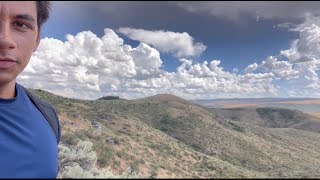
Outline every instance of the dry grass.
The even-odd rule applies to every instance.
[[[191,178],[195,177],[206,178],[264,178],[289,177],[293,178],[306,177],[312,178],[317,177],[320,166],[320,134],[291,128],[268,128],[257,125],[216,116],[216,112],[188,103],[183,103],[181,99],[163,95],[159,98],[153,98],[151,103],[146,99],[133,101],[117,100],[81,101],[62,98],[58,101],[56,96],[39,92],[58,109],[61,121],[75,122],[74,126],[65,125],[62,130],[63,134],[67,132],[85,136],[101,148],[107,148],[97,150],[99,156],[107,149],[109,154],[107,161],[115,172],[125,171],[126,166],[134,164],[145,177],[170,178]],[[89,125],[92,120],[100,123],[107,129],[100,132]],[[111,147],[105,142],[105,138],[110,136],[118,139],[119,143]],[[116,156],[119,151],[125,152],[122,157]],[[214,150],[215,154],[210,154],[209,148]],[[254,118],[247,122],[255,122]],[[166,132],[159,129],[165,128]]]

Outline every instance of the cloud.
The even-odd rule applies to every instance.
[[[123,27],[119,28],[119,32],[125,35],[131,39],[136,40],[149,44],[153,46],[161,52],[172,53],[176,56],[179,57],[197,56],[201,54],[206,48],[206,46],[199,42],[194,42],[194,39],[188,33],[184,32],[183,33],[168,31],[156,30],[158,31],[153,31],[141,29],[136,29]]]
[[[42,39],[39,47],[33,55],[29,64],[18,78],[18,82],[28,87],[45,89],[63,96],[82,99],[96,99],[102,96],[111,95],[116,95],[123,98],[132,99],[163,93],[168,93],[180,96],[187,99],[206,98],[257,97],[264,97],[277,96],[281,93],[290,96],[309,96],[320,88],[319,78],[317,73],[320,65],[319,46],[319,20],[310,16],[302,24],[290,29],[300,33],[299,39],[293,41],[289,49],[281,51],[279,55],[268,57],[259,64],[255,63],[249,65],[242,71],[235,69],[228,73],[220,64],[222,60],[214,59],[210,61],[195,61],[189,57],[178,58],[180,65],[175,72],[168,72],[163,69],[163,62],[159,53],[165,51],[155,45],[150,46],[148,42],[142,42],[135,47],[126,44],[113,29],[104,28],[104,35],[100,37],[90,31],[84,31],[74,35],[67,35],[65,41],[49,38]],[[177,55],[179,51],[183,50],[182,45],[167,44],[166,51]],[[180,38],[179,33],[171,32],[163,32],[159,34],[176,36]],[[189,35],[189,44],[195,45],[193,40]]]
[[[287,61],[277,61],[279,60],[275,57],[271,56],[269,57],[261,63],[260,67],[266,71],[267,72],[271,72],[275,74],[276,78],[278,78],[288,80],[296,78],[299,76],[299,71],[296,70],[292,68],[293,65]]]
[[[317,71],[319,70],[320,62],[320,23],[319,16],[314,15],[309,13],[305,17],[305,21],[302,23],[293,27],[289,28],[290,31],[294,31],[299,32],[299,39],[294,40],[291,44],[291,46],[289,49],[281,51],[280,55],[288,59],[289,63],[295,64],[295,70],[299,72],[299,77],[294,83],[300,88],[307,88],[316,89],[320,87],[320,83],[319,83]]]
[[[140,43],[138,47],[136,48],[128,49],[127,52],[135,61],[134,61],[136,69],[143,75],[145,75],[158,74],[159,68],[160,68],[162,64],[162,60],[160,58],[160,54],[156,49],[152,48],[148,45],[144,43]]]
[[[75,36],[67,35],[67,41],[63,42],[59,40],[51,38],[46,38],[42,39],[39,47],[33,55],[29,64],[18,79],[34,88],[41,88],[49,90],[59,91],[61,95],[66,87],[73,93],[73,97],[92,98],[94,93],[101,92],[103,93],[118,89],[122,82],[129,78],[134,77],[141,76],[142,79],[152,75],[157,74],[162,63],[159,52],[153,48],[147,45],[142,43],[136,48],[131,48],[131,46],[123,44],[123,39],[119,38],[117,34],[112,29],[105,29],[105,35],[100,39],[96,35],[89,31],[84,31],[79,33]]]
[[[177,68],[176,72],[167,72],[162,69],[162,61],[158,50],[145,43],[141,43],[136,47],[132,47],[124,42],[112,29],[105,28],[104,35],[100,38],[90,31],[84,31],[74,35],[67,35],[65,41],[49,38],[42,39],[39,47],[33,55],[29,64],[23,72],[18,77],[18,82],[28,87],[44,89],[63,96],[82,99],[96,99],[102,96],[111,95],[117,95],[123,98],[133,99],[163,93],[168,93],[191,99],[198,98],[206,98],[246,96],[252,97],[253,94],[263,96],[277,93],[277,88],[272,85],[272,78],[269,73],[259,74],[238,75],[233,72],[224,71],[223,67],[220,66],[221,60],[204,61],[200,63],[194,63],[193,59],[180,58],[181,65]]]
[[[304,21],[300,24],[295,24],[287,23],[280,26],[291,31],[299,32],[299,38],[292,41],[289,49],[283,50],[276,56],[270,56],[258,65],[249,65],[245,70],[245,74],[242,82],[251,82],[251,78],[254,77],[256,83],[258,78],[266,77],[266,80],[271,80],[273,83],[271,89],[277,90],[288,97],[319,97],[318,89],[320,88],[320,84],[318,74],[320,67],[320,22],[319,17],[311,14],[307,14]],[[256,71],[263,72],[264,76],[256,74],[250,74],[253,68]],[[267,76],[268,73],[272,73],[272,78]],[[273,86],[276,88],[272,88],[273,84],[277,84],[280,86]]]
[[[291,49],[281,51],[281,55],[282,55],[289,59],[289,61],[296,63],[303,62],[311,61],[315,60],[320,59],[320,21],[318,20],[319,16],[315,16],[309,15],[310,16],[306,16],[306,20],[301,24],[294,28],[290,28],[289,30],[299,32],[299,39],[294,40],[291,45]]]
[[[318,77],[317,70],[319,69],[320,61],[318,60],[316,61],[307,62],[299,64],[298,63],[297,70],[298,72],[299,70],[300,75],[298,79],[297,80],[292,83],[294,83],[296,84],[296,88],[303,89],[311,89],[318,91],[320,87],[319,79]]]
[[[273,26],[275,29],[276,27],[280,29],[285,29],[285,30],[294,28],[296,25],[296,24],[289,22],[283,22],[285,23],[281,23]]]
[[[257,63],[253,63],[255,64],[252,64],[247,67],[246,67],[244,71],[246,72],[244,73],[250,73],[257,69],[258,68],[258,64]]]
[[[316,2],[307,2],[299,1],[295,2],[277,1],[262,1],[256,2],[242,1],[216,2],[184,2],[171,2],[179,7],[183,8],[189,12],[198,13],[205,13],[216,16],[223,17],[236,21],[240,19],[241,15],[245,13],[249,14],[257,19],[265,18],[269,19],[274,18],[287,18],[292,19],[303,18],[306,13],[319,14],[320,3]]]

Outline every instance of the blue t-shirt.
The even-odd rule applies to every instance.
[[[16,97],[11,99],[4,99],[0,98],[0,178],[56,178],[58,171],[58,146],[55,134],[50,125],[42,114],[31,101],[20,85],[16,82]]]

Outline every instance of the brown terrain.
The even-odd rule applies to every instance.
[[[276,102],[275,105],[276,103],[283,104],[320,104],[320,100],[305,100],[301,101],[290,101]]]
[[[159,95],[137,100],[96,100],[90,101],[64,98],[41,90],[36,90],[37,95],[51,103],[56,108],[61,120],[62,136],[59,147],[60,177],[65,178],[72,178],[97,177],[94,167],[100,170],[98,174],[105,168],[110,168],[114,174],[121,174],[126,171],[126,167],[131,167],[134,171],[142,173],[143,178],[319,178],[320,158],[320,121],[315,114],[311,116],[301,111],[281,108],[253,107],[221,108],[217,109],[204,107],[172,95]],[[103,175],[99,177],[116,177]],[[87,142],[80,146],[80,142]],[[90,141],[93,145],[91,149]]]
[[[214,107],[218,106],[222,108],[231,108],[248,107],[253,107],[261,105],[274,104],[282,104],[295,105],[299,105],[316,104],[320,104],[320,100],[316,99],[314,100],[306,100],[286,101],[272,102],[268,102],[244,103],[240,101],[231,101],[227,102],[223,101],[205,103],[204,105],[210,107]],[[319,110],[320,112],[320,109]]]

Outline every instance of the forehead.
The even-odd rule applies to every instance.
[[[6,16],[12,16],[24,14],[27,14],[34,17],[35,18],[37,17],[37,13],[36,2],[34,1],[0,1],[0,17],[2,18]]]

